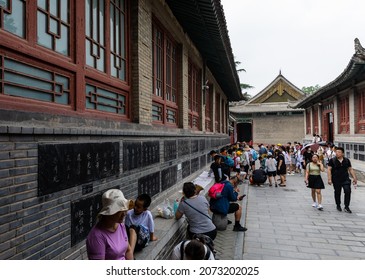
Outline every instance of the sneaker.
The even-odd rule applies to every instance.
[[[227,223],[228,224],[232,224],[232,221],[228,220]]]
[[[275,187],[278,187],[277,183],[275,183]]]
[[[337,205],[337,209],[338,211],[342,211],[342,209],[340,205]]]
[[[317,209],[319,210],[323,210],[323,206],[320,204],[318,204]]]
[[[312,205],[312,207],[317,208],[318,204],[317,206],[317,202],[314,202]]]
[[[238,231],[243,232],[247,231],[247,228],[243,227],[240,225],[236,226],[234,226],[233,231]]]
[[[344,210],[344,211],[348,213],[352,213],[352,212],[349,207],[345,207]]]

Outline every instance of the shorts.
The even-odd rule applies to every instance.
[[[243,168],[244,172],[247,174],[249,169],[249,165],[244,165],[240,168]]]
[[[137,237],[137,239],[134,252],[140,251],[145,247],[148,245],[150,234],[146,228],[140,225],[132,225],[129,227],[127,227],[127,231],[128,237],[129,239],[130,232],[129,234],[129,229],[133,229],[136,233]]]
[[[275,177],[277,174],[277,172],[275,171],[268,171],[267,173],[268,177]]]
[[[239,211],[239,204],[237,203],[230,203],[228,211],[228,213],[233,213],[237,211],[238,209]]]
[[[255,165],[255,162],[257,161],[251,161],[250,164],[251,166]]]

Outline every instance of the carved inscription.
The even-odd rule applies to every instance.
[[[191,140],[191,153],[195,153],[198,152],[199,148],[199,140]]]
[[[206,164],[206,155],[202,155],[200,158],[200,168],[203,168]]]
[[[159,141],[150,141],[148,142],[144,142],[143,141],[142,146],[141,167],[143,167],[154,164],[155,163],[159,163],[160,161],[160,154]]]
[[[165,161],[169,161],[175,159],[176,159],[177,153],[176,141],[174,140],[166,140],[168,141],[164,141],[164,159]]]
[[[178,155],[179,157],[190,154],[190,140],[184,140],[180,139],[179,141],[178,139]]]
[[[199,151],[204,151],[205,149],[205,143],[206,145],[205,139],[200,139],[199,142]]]
[[[81,184],[86,183],[108,177],[119,173],[119,142],[112,143],[108,142],[104,143],[87,143],[65,144],[47,144],[38,146],[38,195],[40,196],[52,193]]]
[[[149,194],[152,197],[160,192],[160,172],[155,172],[157,173],[150,174],[146,176],[142,177],[138,180],[138,193],[139,195],[145,193],[145,194]]]
[[[166,169],[162,170],[161,175],[161,180],[162,190],[165,190],[176,184],[177,180],[177,167],[175,166],[173,166]]]
[[[86,198],[71,202],[71,246],[75,245],[86,238],[91,229],[95,223],[97,215],[101,209],[102,206],[101,201],[102,193]]]
[[[182,178],[185,178],[190,175],[190,160],[189,160],[182,162]]]
[[[200,169],[199,166],[199,157],[191,159],[191,173],[193,173],[199,170]]]
[[[127,171],[135,169],[141,167],[142,146],[141,142],[123,142],[123,171]]]

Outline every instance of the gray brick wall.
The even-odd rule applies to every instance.
[[[187,72],[188,58],[191,56],[200,68],[203,64],[199,53],[167,7],[159,1],[141,0],[132,2],[132,21],[133,28],[131,49],[132,91],[130,95],[131,101],[131,123],[102,119],[73,116],[62,116],[30,111],[20,111],[15,114],[9,110],[0,109],[0,259],[85,259],[84,241],[71,247],[71,202],[116,187],[121,187],[127,198],[137,197],[139,178],[206,154],[212,149],[229,143],[229,136],[221,134],[217,135],[200,131],[193,132],[189,131],[187,118],[188,106],[188,83]],[[82,185],[77,185],[48,195],[38,196],[38,145],[48,143],[62,143],[111,142],[120,141],[120,173],[103,179],[91,182],[93,189],[92,194],[82,195]],[[151,91],[152,87],[151,34],[152,15],[156,16],[170,33],[174,35],[181,48],[181,68],[182,72],[179,82],[180,93],[178,97],[179,115],[179,129],[151,126]],[[160,163],[132,170],[123,173],[123,142],[128,140],[145,141],[160,141]],[[165,141],[170,139],[205,140],[205,148],[166,162],[163,155]],[[177,171],[178,184],[182,177],[181,170]],[[215,87],[219,88],[214,79]]]
[[[131,137],[107,136],[81,136],[62,135],[56,136],[34,135],[33,142],[29,142],[29,138],[20,134],[16,138],[9,138],[1,143],[2,149],[0,160],[0,259],[85,259],[84,241],[71,247],[71,202],[84,197],[82,193],[82,185],[73,186],[67,189],[43,196],[38,197],[38,143],[78,143],[95,141],[99,143],[120,141],[120,158],[123,159],[123,141],[159,141],[160,153],[160,163],[147,166],[142,169],[136,169],[125,172],[120,167],[120,174],[92,182],[93,190],[92,195],[114,187],[121,187],[127,198],[135,198],[138,193],[138,179],[149,174],[163,170],[171,166],[176,166],[184,161],[204,156],[211,150],[229,142],[228,136],[217,136],[211,135],[203,137],[198,135],[188,134],[183,137],[179,134],[161,133],[160,137],[146,135],[142,137],[135,137],[132,132]],[[199,148],[192,153],[179,157],[177,152],[176,159],[164,162],[164,140],[177,139],[186,140],[194,145],[200,141],[205,141],[204,150]],[[176,240],[166,247],[166,252],[161,252],[160,258],[168,258],[171,249],[182,236],[176,236]],[[181,183],[182,171],[178,170],[178,180],[177,185]],[[17,139],[13,143],[12,139]]]

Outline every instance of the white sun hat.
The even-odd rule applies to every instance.
[[[102,208],[100,212],[99,211],[99,215],[108,215],[106,216],[112,215],[120,211],[127,211],[129,208],[129,202],[130,201],[125,198],[123,192],[118,189],[110,189],[103,194],[102,199]]]

